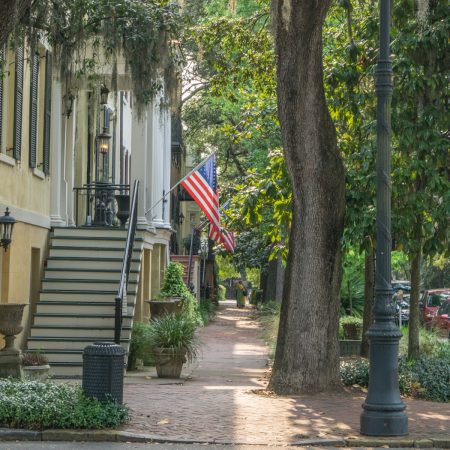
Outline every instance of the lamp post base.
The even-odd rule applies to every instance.
[[[405,405],[392,405],[393,409],[401,408],[401,411],[396,411],[381,409],[387,405],[369,405],[365,404],[363,408],[377,408],[377,410],[372,410],[365,409],[360,418],[360,432],[362,435],[373,436],[404,436],[408,434],[408,419],[406,414],[403,410]]]

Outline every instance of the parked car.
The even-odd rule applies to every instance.
[[[443,288],[439,289],[425,290],[420,300],[420,307],[422,312],[421,317],[423,322],[426,327],[430,327],[433,317],[437,314],[438,310],[443,303],[450,298],[450,288]]]
[[[431,328],[436,330],[438,334],[442,335],[450,340],[450,299],[445,300],[439,308],[436,314],[432,317],[431,324]]]
[[[392,288],[394,292],[394,293],[400,290],[402,290],[404,292],[410,292],[411,288],[411,284],[409,280],[392,280],[391,283]]]

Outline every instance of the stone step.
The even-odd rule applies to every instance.
[[[122,228],[110,227],[68,227],[54,227],[51,237],[67,236],[78,237],[86,237],[90,238],[97,237],[103,238],[112,237],[121,237],[126,238],[127,233],[127,229]]]
[[[126,240],[126,236],[120,237],[112,237],[108,238],[102,237],[73,236],[56,236],[51,238],[51,245],[58,247],[86,247],[101,248],[118,247],[125,248]],[[141,242],[143,241],[142,238],[135,238],[134,245],[135,249],[139,247]]]
[[[49,254],[49,258],[58,257],[66,257],[87,258],[87,259],[100,257],[109,258],[119,258],[123,260],[124,254],[124,248],[120,247],[110,247],[106,248],[90,247],[71,247],[63,246],[59,247],[55,246],[51,246]],[[133,250],[136,252],[140,252],[140,247],[135,246]]]
[[[94,269],[88,270],[81,268],[66,269],[56,268],[51,269],[47,268],[45,272],[46,280],[47,281],[51,279],[71,279],[98,280],[96,279],[105,280],[112,280],[117,282],[120,278],[121,272],[120,270],[112,270]],[[137,282],[139,273],[138,271],[131,271],[129,275],[129,282]]]
[[[34,326],[43,326],[45,325],[52,326],[58,325],[63,326],[74,326],[97,327],[101,328],[104,327],[114,327],[115,319],[114,313],[106,314],[82,314],[78,312],[73,314],[49,313],[36,313],[34,316]],[[122,316],[122,322],[124,327],[131,327],[132,317]]]
[[[59,337],[63,336],[68,339],[75,338],[90,338],[88,339],[100,338],[100,340],[114,340],[114,327],[104,327],[98,326],[92,327],[84,326],[52,325],[54,326],[44,325],[35,325],[31,328],[31,338],[48,337]],[[122,335],[125,337],[129,337],[131,329],[130,327],[122,326]]]
[[[57,337],[30,337],[28,340],[28,348],[31,350],[41,350],[45,355],[48,349],[61,350],[83,350],[87,346],[92,344],[97,341],[106,341],[100,337],[92,337],[94,338],[86,337],[73,338]],[[121,339],[121,344],[128,346],[129,339]],[[108,339],[108,341],[113,341],[113,339]]]
[[[115,313],[115,302],[109,302],[69,301],[40,301],[37,305],[37,314],[43,313],[41,314],[55,313],[71,315],[77,313],[93,315],[98,315],[103,314],[110,315]],[[127,315],[133,316],[134,312],[134,302],[129,302],[127,308]]]
[[[104,258],[98,257],[94,258],[66,257],[53,257],[47,259],[47,267],[51,269],[56,268],[60,268],[69,269],[74,268],[78,269],[83,268],[88,270],[92,269],[121,270],[123,263],[123,257],[119,258]],[[130,269],[133,271],[139,271],[140,265],[140,259],[136,259],[134,254],[133,256]]]
[[[84,291],[117,291],[119,283],[119,279],[115,280],[84,279],[83,279],[44,279],[42,283],[42,291],[59,290]],[[134,295],[137,291],[137,282],[134,280],[128,280],[128,293],[133,293]]]
[[[117,293],[117,289],[109,291],[69,290],[58,290],[42,290],[40,294],[40,301],[70,301],[86,303],[95,302],[114,302]],[[133,287],[129,293],[130,296],[135,294]]]

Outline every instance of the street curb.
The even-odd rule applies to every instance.
[[[149,434],[142,434],[124,431],[110,430],[65,430],[53,429],[38,431],[19,429],[0,428],[0,442],[11,441],[49,441],[56,442],[60,441],[87,442],[119,442],[142,443],[200,444],[243,445],[267,445],[267,442],[240,442],[223,439],[185,439]],[[356,447],[409,448],[431,448],[450,449],[450,436],[446,438],[397,439],[367,438],[345,439],[306,439],[293,442],[289,444],[284,443],[282,445],[308,447],[322,446],[347,447],[347,448]]]

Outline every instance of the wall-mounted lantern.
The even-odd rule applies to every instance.
[[[181,211],[178,216],[178,224],[181,225],[183,224],[185,217],[183,213]]]
[[[13,216],[11,216],[8,208],[6,208],[5,214],[0,217],[0,244],[6,251],[11,243],[12,237],[12,233],[14,225],[16,221]]]
[[[64,96],[64,101],[65,115],[69,118],[73,110],[73,105],[75,97],[72,93],[69,93]]]
[[[108,102],[109,89],[103,84],[100,91],[100,104],[102,105],[106,105]]]

